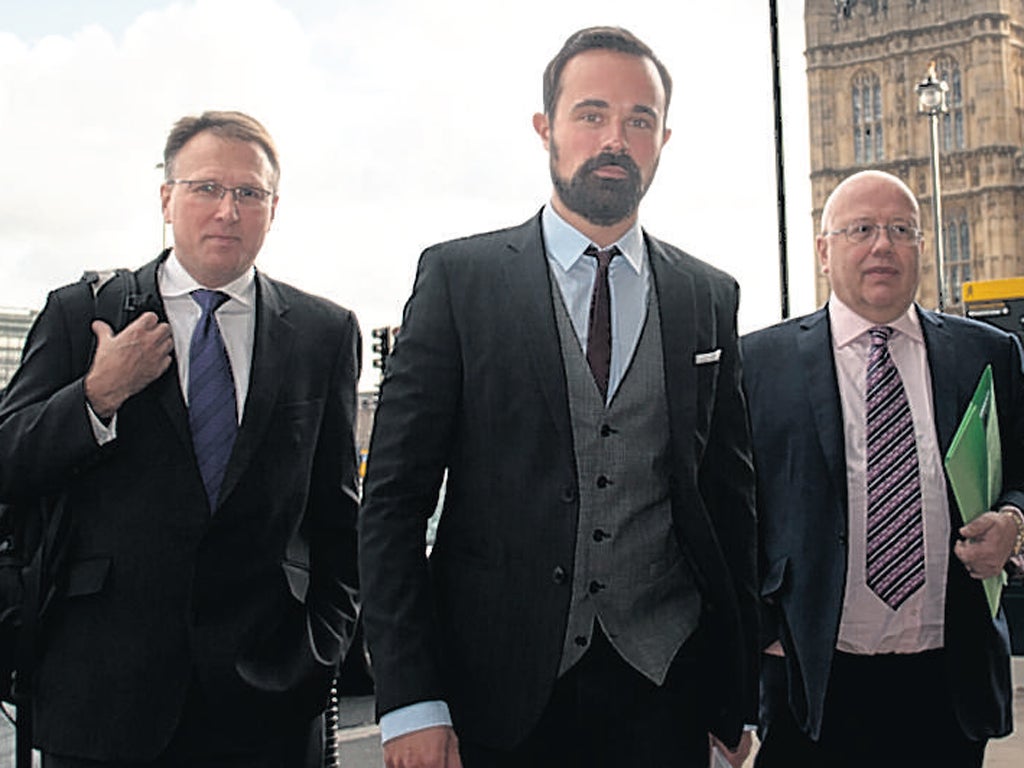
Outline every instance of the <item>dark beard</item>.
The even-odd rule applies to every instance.
[[[644,184],[638,167],[629,155],[604,152],[585,161],[577,170],[569,182],[557,175],[555,165],[558,155],[556,145],[552,141],[550,170],[552,181],[557,194],[566,207],[595,225],[608,226],[622,221],[635,213],[647,188]],[[625,179],[602,178],[593,171],[610,164],[624,169],[629,174]]]

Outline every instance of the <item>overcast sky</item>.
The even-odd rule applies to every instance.
[[[266,272],[354,309],[367,337],[374,326],[399,323],[420,251],[432,242],[522,222],[535,213],[551,194],[546,154],[530,123],[541,107],[541,71],[571,31],[595,24],[624,25],[650,44],[673,74],[675,86],[668,124],[674,131],[640,214],[645,229],[736,275],[742,285],[741,330],[751,330],[779,320],[778,259],[768,0],[607,1],[491,0],[92,0],[0,0],[0,145],[5,148],[0,194],[0,307],[40,307],[49,289],[76,279],[84,269],[141,265],[161,249],[158,164],[166,134],[176,118],[208,109],[241,109],[260,119],[275,137],[282,157],[281,203],[257,265]],[[811,230],[802,0],[780,0],[792,314],[813,309],[814,256]],[[375,380],[367,357],[363,385]]]

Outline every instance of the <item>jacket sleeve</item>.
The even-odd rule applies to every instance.
[[[356,529],[358,509],[358,465],[355,446],[355,428],[357,408],[357,386],[361,364],[361,335],[355,316],[347,311],[344,326],[339,336],[328,386],[328,395],[314,459],[306,516],[309,530],[311,584],[307,602],[310,630],[315,654],[327,663],[338,663],[350,646],[355,629],[358,600],[358,578]]]
[[[439,668],[438,629],[430,589],[425,544],[426,523],[436,507],[461,394],[461,364],[456,327],[452,317],[444,261],[437,251],[427,251],[421,258],[413,291],[405,309],[402,326],[387,365],[371,442],[363,506],[360,515],[360,571],[364,605],[364,626],[373,664],[379,715],[421,701],[445,699]]]
[[[45,306],[31,329],[24,348],[21,365],[8,385],[0,402],[0,501],[15,502],[58,493],[86,466],[100,454],[101,449],[94,437],[88,417],[83,371],[75,370],[72,334],[91,334],[89,317],[68,315],[75,303],[71,291],[90,289],[82,283],[50,293]]]

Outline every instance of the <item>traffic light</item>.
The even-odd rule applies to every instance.
[[[375,328],[371,331],[373,340],[371,348],[373,353],[373,359],[372,363],[374,367],[380,369],[383,374],[388,355],[390,354],[391,338],[391,329],[388,325],[383,327]]]

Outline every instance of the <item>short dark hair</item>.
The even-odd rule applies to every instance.
[[[561,49],[545,68],[543,80],[543,102],[545,114],[553,119],[556,104],[561,92],[561,74],[568,62],[577,55],[590,50],[609,50],[650,59],[659,73],[665,93],[665,108],[667,113],[672,91],[672,80],[667,70],[648,45],[624,28],[616,27],[597,26],[583,29],[574,33],[566,40]]]
[[[199,116],[186,116],[179,119],[170,130],[164,149],[164,163],[165,179],[170,180],[174,178],[173,165],[177,155],[187,142],[204,131],[209,131],[222,138],[257,143],[264,151],[273,169],[273,185],[276,190],[280,177],[280,168],[277,152],[272,138],[264,126],[251,116],[237,111],[205,111]]]

